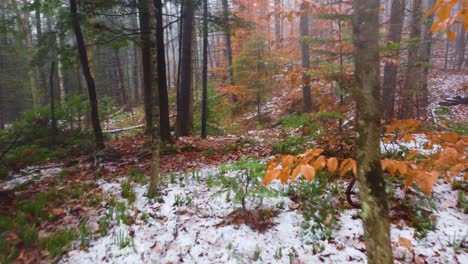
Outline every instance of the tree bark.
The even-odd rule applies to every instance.
[[[225,25],[225,38],[226,52],[227,66],[227,70],[228,75],[227,77],[229,86],[230,85],[235,85],[233,69],[232,68],[233,57],[232,56],[231,32],[231,29],[229,19],[229,7],[228,0],[222,0],[222,5],[224,17]]]
[[[147,0],[139,0],[138,6],[139,8],[139,16],[141,32],[140,37],[142,43],[141,50],[141,56],[143,72],[143,89],[145,120],[145,130],[146,134],[153,135],[153,90],[152,92],[153,84],[153,74],[155,65],[152,65],[153,52],[151,40],[151,33],[150,12]]]
[[[395,101],[395,95],[397,83],[398,67],[396,63],[390,62],[386,62],[384,68],[384,76],[382,92],[382,102],[384,117],[388,122],[394,117]],[[403,23],[405,7],[405,0],[394,0],[392,3],[391,10],[387,40],[387,42],[394,43],[400,43],[403,27]],[[391,51],[392,59],[399,61],[399,49]]]
[[[282,47],[282,42],[281,44],[282,39],[281,32],[281,15],[278,14],[280,13],[282,8],[281,4],[281,0],[276,0],[274,1],[275,7],[275,12],[277,12],[274,19],[275,19],[275,33],[276,49],[281,49]]]
[[[194,16],[193,1],[189,0],[184,0],[183,3],[182,38],[180,69],[180,85],[178,98],[177,119],[178,119],[177,126],[177,136],[187,136],[191,134],[192,130],[192,125],[189,120],[194,120],[189,116],[193,113],[190,108],[191,95],[192,86],[191,88],[192,70],[192,47],[193,27],[192,25]]]
[[[168,89],[167,83],[166,62],[165,50],[164,35],[163,21],[162,10],[162,0],[154,0],[154,4],[156,11],[156,47],[157,65],[158,81],[159,103],[160,114],[159,112],[160,123],[159,125],[161,140],[168,142],[172,141],[171,140],[170,131],[169,108]]]
[[[51,62],[51,69],[49,82],[50,88],[49,95],[50,93],[50,101],[51,121],[51,146],[55,148],[58,131],[56,115],[55,114],[55,107],[54,88],[54,84],[55,66],[55,62]]]
[[[420,46],[421,29],[422,13],[422,0],[414,0],[413,3],[410,38],[414,41],[413,42],[408,49],[408,62],[405,80],[405,84],[401,92],[401,104],[399,117],[402,119],[406,119],[415,117],[414,109],[418,110],[419,106],[417,102],[417,97],[420,91],[420,82],[421,72],[419,63],[420,57],[420,52],[419,54]]]
[[[310,50],[309,45],[306,38],[308,38],[309,34],[309,17],[307,9],[308,9],[308,3],[304,2],[300,4],[300,9],[302,13],[300,19],[301,52],[302,56],[302,67],[304,72],[302,75],[302,82],[303,82],[302,86],[304,106],[304,112],[309,114],[312,110],[312,101],[311,94],[310,79],[309,75],[305,71],[309,70],[310,64]]]
[[[130,107],[129,106],[128,98],[125,84],[124,75],[121,63],[120,55],[118,50],[114,50],[113,53],[113,60],[115,64],[115,71],[119,88],[119,96],[120,104],[124,106],[126,108]]]
[[[154,198],[158,194],[159,182],[160,147],[161,136],[160,125],[160,110],[159,103],[162,101],[159,97],[159,87],[158,83],[161,81],[161,77],[156,69],[154,69],[158,63],[157,61],[161,59],[160,54],[154,49],[158,44],[157,28],[150,26],[149,38],[151,43],[156,43],[151,52],[151,65],[153,65],[152,77],[152,86],[153,96],[152,101],[153,105],[152,112],[153,115],[152,120],[153,124],[152,136],[152,153],[151,168],[150,181],[148,189],[148,198]],[[142,0],[145,2],[151,18],[152,15],[154,19],[149,18],[149,23],[153,25],[157,25],[156,21],[161,9],[155,10],[155,5],[156,3],[151,0]],[[164,52],[162,56],[164,59]]]
[[[70,11],[72,19],[72,25],[74,30],[78,48],[78,50],[82,67],[83,73],[85,77],[88,88],[88,93],[90,102],[91,112],[91,119],[95,137],[96,149],[101,150],[105,148],[104,140],[100,123],[99,118],[98,109],[98,105],[96,93],[95,83],[89,65],[87,53],[86,46],[81,28],[77,11],[77,7],[76,0],[70,0]]]
[[[379,1],[367,0],[355,0],[353,4],[354,8],[353,31],[353,41],[355,49],[355,71],[356,85],[353,90],[357,105],[356,122],[357,131],[356,136],[358,179],[360,183],[360,191],[365,240],[368,263],[377,264],[393,263],[392,250],[390,236],[390,226],[388,216],[388,209],[384,178],[382,173],[380,147],[380,133],[381,129],[380,118],[380,86],[378,32],[379,18]]]
[[[201,126],[201,136],[204,140],[207,135],[206,127],[207,129],[207,101],[208,97],[207,93],[208,93],[207,89],[208,83],[208,0],[204,0],[203,13],[203,44],[202,79],[202,103]]]
[[[424,22],[424,26],[422,46],[420,60],[422,65],[421,80],[421,91],[419,95],[419,100],[421,103],[421,107],[424,111],[422,112],[425,113],[427,108],[429,105],[428,75],[429,75],[431,54],[433,38],[433,34],[430,28],[433,22],[434,15],[432,13]],[[427,0],[427,5],[425,9],[428,10],[432,8],[435,4],[435,0]]]

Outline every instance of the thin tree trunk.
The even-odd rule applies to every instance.
[[[145,130],[146,134],[153,135],[153,90],[152,92],[153,84],[153,73],[155,65],[152,65],[152,60],[153,52],[151,40],[151,28],[149,7],[147,3],[148,0],[139,0],[138,4],[140,13],[139,16],[141,32],[140,36],[142,44],[141,49],[142,62],[143,74],[143,89],[144,101],[145,123]]]
[[[44,93],[43,96],[43,102],[47,102],[47,96],[48,84],[46,71],[44,67],[44,62],[39,59],[39,61],[36,61],[38,70],[39,72],[40,81],[42,85]],[[41,47],[43,45],[42,32],[42,23],[40,9],[40,8],[39,4],[36,8],[35,13],[36,23],[37,47]]]
[[[228,0],[222,0],[222,4],[224,16],[225,18],[224,20],[226,24],[225,27],[225,34],[226,54],[227,62],[228,84],[231,85],[235,85],[233,69],[232,68],[232,63],[233,59],[232,54],[231,33],[231,29],[229,19],[229,7]],[[233,100],[236,101],[235,97]]]
[[[415,107],[417,111],[420,106],[417,103],[417,96],[419,92],[421,72],[418,62],[420,57],[419,49],[420,49],[421,26],[422,14],[422,0],[415,0],[413,3],[412,16],[410,38],[414,40],[408,49],[408,62],[405,84],[401,92],[401,96],[400,119],[406,119],[415,117]]]
[[[282,44],[281,27],[281,15],[278,14],[280,13],[282,8],[281,4],[281,0],[275,0],[275,12],[277,12],[274,19],[275,19],[275,33],[276,49],[280,49],[282,48]]]
[[[163,24],[162,7],[162,0],[154,0],[154,4],[156,11],[156,46],[157,66],[158,81],[159,103],[159,113],[160,125],[159,125],[161,140],[167,142],[171,141],[170,131],[169,108],[169,103],[167,87],[166,59],[165,53],[164,32]]]
[[[189,116],[192,112],[190,108],[191,93],[192,87],[191,88],[192,70],[192,56],[193,18],[194,18],[193,1],[189,0],[183,0],[182,41],[182,45],[180,67],[180,84],[178,100],[177,119],[178,119],[177,126],[177,136],[187,136],[191,134],[192,129],[190,121],[193,119]]]
[[[309,16],[307,12],[308,8],[308,4],[305,2],[300,4],[300,9],[302,13],[300,20],[301,52],[302,56],[302,67],[304,71],[307,71],[310,66],[310,52],[309,45],[306,39],[309,35]],[[304,112],[309,114],[312,110],[312,101],[311,94],[310,79],[307,73],[305,72],[302,75],[302,82],[303,82],[302,86],[304,106]]]
[[[379,17],[379,1],[367,0],[354,0],[353,39],[355,50],[355,71],[356,85],[353,92],[356,99],[357,107],[356,134],[358,179],[360,183],[360,192],[362,207],[362,214],[364,229],[364,239],[366,246],[367,259],[369,264],[382,264],[393,263],[392,249],[390,235],[390,226],[388,216],[388,207],[385,186],[381,165],[380,142],[379,144],[381,127],[380,120],[380,86],[378,33]]]
[[[424,28],[423,37],[423,43],[421,52],[420,59],[422,65],[421,82],[421,90],[419,96],[421,104],[422,112],[424,115],[429,104],[428,76],[430,67],[430,63],[433,38],[432,30],[431,32],[430,27],[431,24],[432,26],[434,14],[430,15],[423,24],[424,25],[423,30]],[[426,10],[428,10],[434,6],[436,0],[428,0]]]
[[[382,92],[382,104],[383,108],[384,118],[388,121],[392,119],[394,115],[395,103],[395,95],[397,83],[398,67],[396,63],[392,62],[386,62],[384,68],[384,76]],[[403,23],[405,7],[405,0],[394,0],[392,3],[389,23],[389,27],[387,39],[387,42],[400,43],[403,27]],[[399,49],[392,51],[391,55],[393,60],[399,61]]]
[[[126,88],[125,85],[124,75],[118,50],[114,50],[113,53],[113,60],[115,64],[116,75],[119,89],[119,93],[120,104],[124,106],[126,108],[130,107],[129,106]]]
[[[54,84],[55,66],[55,62],[51,62],[51,69],[49,82],[50,88],[50,101],[51,121],[51,146],[55,148],[58,133],[57,122],[55,114],[55,107],[54,88]]]
[[[76,38],[80,59],[82,66],[83,73],[85,77],[87,84],[91,110],[91,119],[93,127],[95,137],[96,145],[96,149],[101,150],[105,148],[104,140],[100,123],[99,118],[98,105],[96,93],[95,83],[89,66],[87,53],[83,35],[80,24],[77,12],[77,7],[76,0],[70,0],[70,10],[72,19],[72,23]]]
[[[201,136],[204,140],[207,135],[207,103],[208,93],[207,89],[208,83],[208,0],[204,0],[203,13],[203,45],[202,80],[202,103],[201,126]]]

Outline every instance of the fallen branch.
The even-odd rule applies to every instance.
[[[102,131],[105,133],[109,133],[114,134],[112,133],[117,133],[125,131],[132,130],[137,128],[141,128],[144,127],[144,124],[142,124],[134,126],[130,127],[117,129],[107,130]]]

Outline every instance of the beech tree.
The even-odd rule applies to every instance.
[[[381,120],[380,101],[380,76],[378,35],[379,15],[379,2],[368,0],[355,0],[353,4],[354,9],[353,26],[353,35],[356,84],[353,91],[357,106],[356,119],[357,174],[360,185],[360,192],[364,233],[368,263],[393,263],[392,250],[390,236],[390,226],[388,216],[388,208],[386,192],[381,163],[380,142]]]
[[[309,25],[308,4],[305,2],[301,3],[300,8],[302,14],[300,18],[301,53],[302,55],[302,66],[303,70],[307,70],[310,66],[310,52],[309,43],[307,42],[307,38],[309,35]],[[310,78],[305,71],[302,75],[302,86],[304,106],[304,112],[308,113],[312,111],[312,103],[310,82]]]

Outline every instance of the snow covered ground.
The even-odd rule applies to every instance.
[[[278,216],[274,218],[275,225],[262,233],[255,231],[243,224],[237,225],[216,226],[235,208],[231,202],[227,202],[225,195],[215,195],[219,187],[208,187],[207,181],[219,172],[217,168],[206,168],[195,174],[186,175],[183,180],[168,185],[162,191],[162,201],[149,201],[145,196],[146,186],[136,186],[136,203],[127,207],[127,212],[134,220],[131,225],[118,224],[114,221],[107,235],[92,241],[90,246],[86,251],[77,249],[71,251],[62,259],[61,263],[292,263],[365,263],[366,259],[361,220],[354,217],[359,211],[355,209],[347,209],[340,213],[338,225],[330,240],[322,242],[322,251],[315,254],[312,246],[304,243],[301,225],[305,218],[292,206],[293,202],[287,197],[266,198],[263,204],[263,208],[281,208]],[[468,252],[466,248],[458,249],[451,245],[458,243],[466,243],[468,232],[468,216],[457,209],[457,191],[452,191],[450,184],[440,179],[434,189],[434,199],[439,211],[434,213],[438,218],[436,230],[428,233],[427,237],[419,241],[414,238],[414,229],[406,225],[404,221],[392,225],[391,232],[396,263],[468,263]],[[117,200],[126,201],[121,196],[121,179],[99,182],[105,197],[115,196]],[[94,229],[98,229],[98,218],[91,218],[89,222]],[[103,217],[109,208],[109,204],[103,204],[107,209],[102,208],[98,217]],[[279,189],[283,187],[277,182],[272,184],[272,188]],[[233,172],[232,177],[240,176]]]

